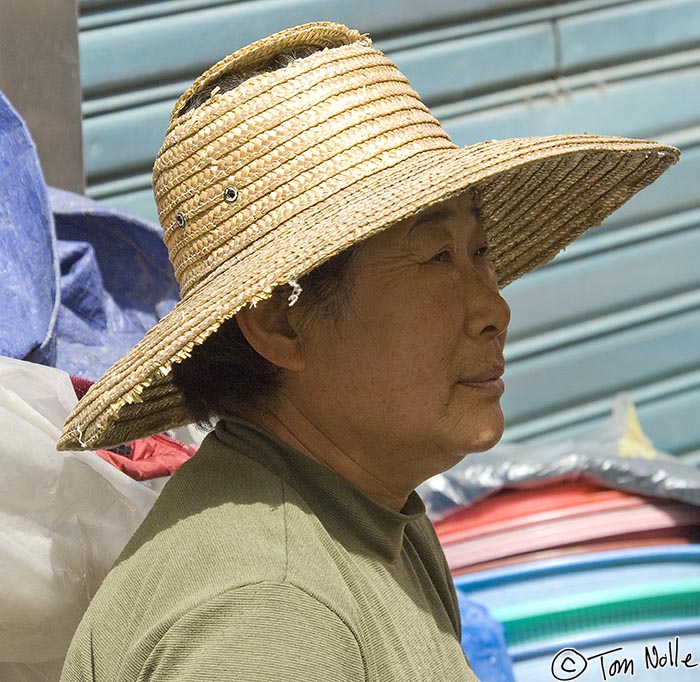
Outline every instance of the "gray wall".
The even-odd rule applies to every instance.
[[[36,145],[46,180],[52,185],[80,193],[84,191],[81,126],[81,96],[77,21],[79,0],[3,0],[0,6],[0,89],[26,122]]]

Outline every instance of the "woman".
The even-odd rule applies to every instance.
[[[581,135],[488,142],[463,149],[456,148],[393,64],[358,33],[337,24],[317,23],[290,29],[234,53],[202,75],[176,104],[154,171],[154,188],[165,239],[182,292],[182,302],[94,386],[67,421],[59,448],[105,447],[196,419],[221,418],[192,461],[177,472],[97,593],[73,641],[62,680],[475,680],[459,646],[459,617],[449,572],[415,486],[469,454],[492,447],[502,434],[503,348],[510,314],[498,288],[540,265],[677,161],[677,150],[651,142]]]

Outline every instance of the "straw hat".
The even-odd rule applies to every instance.
[[[172,363],[186,361],[192,350],[245,305],[267,298],[276,286],[286,284],[351,245],[413,214],[419,209],[477,186],[483,219],[490,240],[492,256],[502,287],[545,262],[651,182],[678,159],[678,150],[649,141],[582,135],[511,139],[457,148],[410,87],[405,75],[362,34],[335,23],[314,23],[283,31],[226,57],[198,78],[176,103],[163,144],[154,166],[154,190],[165,241],[181,290],[181,302],[94,385],[68,418],[58,449],[98,448],[117,444],[190,421],[182,397],[171,380]],[[200,107],[186,107],[192,96],[208,91],[223,73],[260,71],[276,54],[310,46],[319,50],[280,69],[253,76],[232,90],[216,91]]]

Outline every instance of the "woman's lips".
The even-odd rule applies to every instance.
[[[495,395],[502,395],[505,389],[504,381],[499,377],[480,381],[460,381],[459,384],[473,389],[478,391]]]
[[[504,383],[501,377],[504,371],[504,367],[497,367],[475,376],[459,380],[460,384],[476,390],[496,395],[501,395],[505,389]]]

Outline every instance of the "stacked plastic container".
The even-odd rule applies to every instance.
[[[700,507],[677,500],[634,494],[586,482],[547,481],[516,490],[504,490],[453,512],[435,524],[460,595],[485,606],[504,627],[516,682],[541,682],[545,680],[601,680],[634,675],[634,680],[698,680],[700,672]]]

